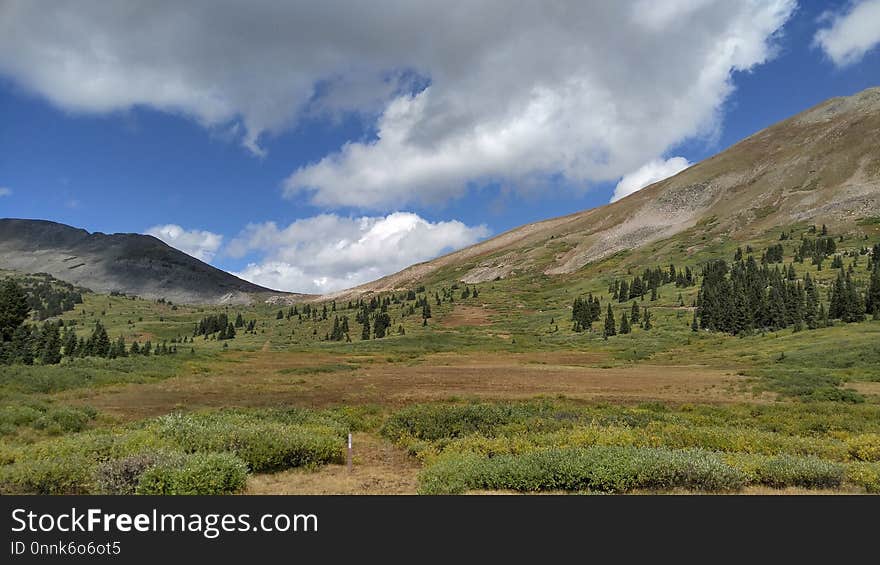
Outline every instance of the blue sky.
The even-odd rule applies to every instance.
[[[582,40],[575,15],[506,14],[503,29],[461,30],[461,21],[408,7],[397,19],[371,15],[341,26],[332,18],[349,13],[345,2],[328,2],[327,13],[281,12],[269,2],[254,10],[253,18],[272,28],[272,19],[290,18],[290,25],[328,26],[322,34],[299,33],[296,44],[267,47],[238,27],[241,7],[211,9],[217,27],[230,30],[230,50],[219,60],[204,48],[218,37],[192,23],[179,38],[161,22],[185,20],[186,13],[106,13],[101,3],[83,3],[80,25],[68,30],[69,14],[41,15],[39,3],[10,3],[0,51],[0,133],[0,216],[48,219],[102,232],[151,232],[182,249],[263,284],[291,290],[324,291],[359,283],[522,224],[608,203],[623,176],[631,188],[712,155],[752,133],[826,99],[880,85],[880,2],[776,2],[773,10],[748,3],[681,0],[660,11],[634,1],[623,14],[603,14],[604,2],[585,14],[584,26],[613,22],[618,33]],[[630,25],[655,32],[668,52],[657,53],[657,44],[632,45]],[[426,35],[402,33],[426,21],[438,28]],[[549,43],[553,37],[546,54],[527,47]]]

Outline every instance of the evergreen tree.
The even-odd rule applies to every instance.
[[[88,343],[87,347],[90,355],[102,357],[106,357],[109,355],[111,343],[108,335],[103,325],[98,321],[87,343]]]
[[[803,317],[808,329],[813,329],[817,328],[820,321],[818,307],[819,301],[817,289],[808,272],[804,279],[804,306]]]
[[[875,319],[880,318],[880,257],[876,257],[874,261],[865,302],[866,304],[866,312],[874,317]]]
[[[363,323],[361,339],[364,340],[369,340],[371,332],[369,318],[364,317],[362,324]]]
[[[34,345],[34,340],[30,329],[27,325],[23,324],[17,327],[12,333],[10,346],[11,354],[10,363],[15,364],[33,365],[35,357],[33,345]]]
[[[626,312],[621,312],[620,325],[619,333],[623,335],[630,333],[631,329],[629,321],[629,317]]]
[[[124,336],[120,335],[117,340],[115,344],[115,357],[127,357],[128,355]]]
[[[373,329],[374,337],[378,339],[384,338],[391,323],[390,317],[387,312],[379,312],[374,318],[374,327]]]
[[[16,281],[11,278],[6,278],[0,286],[0,341],[8,341],[12,339],[13,334],[24,322],[27,319],[30,309],[27,295],[23,289]]]
[[[638,305],[636,301],[633,301],[631,309],[630,318],[632,325],[638,324],[640,320],[640,315],[639,317],[640,310]]]
[[[77,337],[74,331],[69,328],[66,332],[64,337],[63,344],[64,355],[71,357],[75,357],[77,354]]]
[[[43,324],[42,335],[42,341],[41,362],[46,365],[58,364],[61,360],[61,338],[59,326],[50,322]]]
[[[644,330],[651,330],[653,326],[652,321],[652,316],[650,312],[646,306],[643,312],[643,317],[642,315],[643,321],[642,326]]]
[[[607,309],[604,325],[604,330],[603,334],[606,339],[609,337],[616,335],[615,322],[613,312],[609,303]]]

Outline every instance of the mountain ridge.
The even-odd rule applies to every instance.
[[[32,219],[2,218],[0,222],[0,268],[27,273],[47,273],[58,279],[102,293],[118,292],[150,299],[163,299],[181,303],[245,304],[259,298],[266,299],[271,296],[298,297],[306,296],[272,290],[241,279],[205,263],[170,246],[153,236],[133,233],[108,234],[86,230],[47,220]]]
[[[717,233],[740,240],[774,226],[817,219],[827,224],[846,227],[861,218],[880,215],[880,127],[880,87],[873,87],[850,96],[832,98],[750,135],[721,152],[615,202],[606,205],[514,228],[483,242],[413,266],[364,285],[327,295],[323,298],[339,298],[400,289],[413,284],[448,266],[464,270],[457,280],[470,284],[508,277],[527,271],[538,271],[548,276],[569,274],[622,251],[638,248],[682,233],[703,221],[715,221]]]

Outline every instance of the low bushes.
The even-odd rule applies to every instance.
[[[869,433],[855,436],[848,439],[846,443],[849,455],[855,460],[869,462],[880,462],[880,434],[874,433]]]
[[[874,494],[880,494],[880,463],[867,463],[862,462],[851,464],[847,466],[847,482],[860,486],[866,490],[866,492]]]
[[[421,477],[422,493],[459,492],[476,489],[505,489],[527,491],[561,490],[619,492],[635,490],[735,490],[746,485],[827,489],[839,488],[846,484],[877,488],[875,468],[850,462],[874,462],[880,452],[876,422],[867,416],[878,413],[876,407],[861,405],[844,414],[823,404],[811,405],[710,407],[688,406],[662,410],[655,406],[625,407],[549,402],[441,404],[408,407],[390,418],[381,431],[427,465]]]
[[[247,465],[239,458],[229,453],[200,453],[183,455],[159,463],[145,470],[140,477],[135,490],[136,494],[153,495],[218,495],[239,492],[245,487],[247,478]]]
[[[515,405],[511,404],[467,404],[463,405],[429,404],[407,407],[390,417],[383,426],[381,431],[384,436],[393,439],[405,437],[427,440],[437,440],[443,438],[453,438],[475,433],[491,434],[494,430],[502,425],[531,418],[537,415],[541,409],[538,405],[527,403]]]
[[[188,415],[172,415],[160,418],[157,432],[164,437],[170,438],[185,452],[213,452],[227,451],[237,455],[248,464],[251,471],[266,472],[295,467],[344,462],[342,435],[338,427],[329,425],[325,422],[302,420],[295,424],[282,423],[289,414],[280,414],[281,422],[268,420],[260,415],[253,416],[235,412],[219,412]]]
[[[784,455],[773,457],[736,454],[725,457],[727,462],[747,475],[749,484],[768,486],[774,488],[796,487],[811,488],[839,488],[846,478],[846,467],[841,464],[828,461],[813,457],[800,457],[788,455]]]
[[[180,456],[180,454],[166,451],[156,451],[154,452],[144,452],[105,462],[98,466],[93,475],[94,489],[98,494],[119,495],[128,495],[135,494],[142,475],[151,468]]]
[[[141,452],[169,448],[168,441],[145,429],[130,429],[116,431],[106,430],[85,432],[39,442],[12,451],[6,456],[11,460],[0,468],[0,492],[47,494],[81,494],[95,492],[94,473],[101,464]]]
[[[10,494],[35,494],[46,495],[69,494],[86,494],[91,492],[91,473],[95,464],[88,456],[81,454],[70,454],[66,456],[52,457],[26,457],[18,459],[12,464],[0,467],[0,492]]]
[[[44,431],[51,435],[83,431],[96,415],[96,411],[89,407],[83,407],[53,406],[44,402],[28,402],[23,404],[11,404],[0,407],[0,435],[10,435],[15,433],[21,428],[26,427]]]
[[[247,472],[267,472],[290,468],[344,462],[344,439],[346,426],[330,414],[303,410],[271,410],[229,411],[175,414],[119,429],[87,431],[3,451],[0,469],[0,493],[74,494],[93,493],[116,494],[148,493],[165,494],[215,494],[238,491],[243,488]]]
[[[717,454],[700,450],[677,450],[625,447],[590,447],[592,448],[552,449],[517,455],[504,455],[488,458],[472,455],[442,458],[423,472],[420,478],[420,492],[427,494],[448,494],[480,489],[525,491],[530,492],[561,490],[566,491],[579,491],[626,492],[639,489],[656,490],[669,490],[678,488],[707,491],[727,491],[740,489],[747,479],[743,473],[724,463]]]

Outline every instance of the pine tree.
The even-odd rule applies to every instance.
[[[33,365],[35,356],[34,353],[34,341],[29,326],[22,324],[17,327],[13,332],[11,338],[11,350],[12,356],[10,360],[13,364]]]
[[[371,331],[370,326],[370,322],[368,318],[364,316],[363,323],[361,339],[364,340],[369,340]]]
[[[816,287],[808,272],[804,279],[804,308],[803,317],[808,329],[813,329],[817,328],[820,320],[818,309],[818,305],[819,301]]]
[[[880,318],[880,256],[874,259],[873,267],[865,300],[867,314],[871,315],[876,319]]]
[[[630,296],[628,283],[624,280],[625,281],[621,281],[619,289],[618,301],[621,303],[626,302]]]
[[[24,322],[27,318],[30,310],[28,303],[27,295],[20,285],[11,278],[6,278],[0,288],[0,341],[8,341],[12,339],[13,334]]]
[[[75,357],[77,354],[77,337],[75,333],[72,329],[68,329],[65,334],[64,339],[63,347],[64,355],[71,357]]]
[[[629,317],[626,312],[621,312],[620,325],[619,333],[623,335],[630,333],[631,329],[629,321]]]
[[[638,303],[635,301],[633,301],[630,313],[630,322],[634,325],[638,324],[640,320],[640,316],[639,315],[640,311]]]
[[[118,357],[127,357],[128,355],[124,336],[120,335],[117,340],[115,344],[115,355]]]
[[[644,330],[651,330],[653,326],[652,323],[652,316],[650,312],[646,306],[643,312],[643,317],[642,315],[643,321],[642,326]]]
[[[105,328],[100,322],[97,322],[94,330],[88,341],[89,345],[88,346],[89,354],[94,356],[107,357],[109,354],[111,343]]]
[[[615,321],[612,309],[610,304],[608,304],[607,309],[604,325],[604,330],[603,335],[606,339],[609,337],[616,335]]]
[[[47,365],[58,364],[61,360],[61,337],[58,325],[48,322],[44,324],[42,331],[42,337],[43,343],[40,357],[43,364]]]

